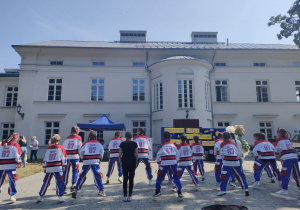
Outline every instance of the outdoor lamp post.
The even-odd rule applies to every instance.
[[[16,105],[17,111],[17,112],[22,118],[23,121],[24,119],[24,115],[26,114],[22,113],[21,114],[21,109],[22,107],[19,103],[17,107]]]

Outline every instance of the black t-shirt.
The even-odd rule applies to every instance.
[[[132,162],[132,164],[135,164],[136,159],[135,154],[135,149],[138,147],[136,142],[131,141],[129,142],[128,142],[125,141],[120,144],[120,148],[121,148],[123,153],[122,156],[122,162],[127,162],[125,163]]]
[[[19,143],[20,147],[27,147],[27,141],[26,143],[21,140],[19,140]]]

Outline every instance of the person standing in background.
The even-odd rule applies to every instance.
[[[32,162],[33,155],[35,158],[35,163],[37,162],[37,158],[38,146],[39,143],[37,139],[36,140],[36,136],[32,136],[30,146],[31,149],[30,162]]]
[[[21,158],[23,165],[24,168],[26,165],[26,160],[25,158],[27,154],[27,142],[25,136],[20,136],[20,138],[19,143],[22,154],[21,153]]]
[[[138,156],[138,147],[136,142],[132,141],[131,142],[132,135],[130,132],[126,132],[125,135],[126,140],[125,142],[121,142],[119,146],[119,156],[120,164],[122,168],[123,172],[123,189],[124,197],[123,201],[125,202],[129,201],[128,202],[132,201],[132,194],[134,182],[135,171],[137,166]],[[127,197],[127,183],[129,180],[129,194]]]

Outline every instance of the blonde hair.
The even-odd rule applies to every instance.
[[[93,130],[90,130],[89,135],[89,137],[88,135],[89,139],[96,140],[97,136],[97,132]]]
[[[21,138],[20,139],[24,142],[26,143],[27,142],[25,136],[23,135],[19,137]]]
[[[51,138],[50,140],[51,144],[52,145],[57,144],[60,140],[60,135],[56,134],[54,134]]]

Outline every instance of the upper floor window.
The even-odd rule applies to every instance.
[[[92,64],[94,66],[105,66],[105,62],[99,61],[93,61]]]
[[[268,82],[265,80],[260,80],[256,81],[256,90],[257,98],[257,102],[268,102]]]
[[[154,110],[162,110],[163,108],[163,83],[161,82],[154,84]]]
[[[45,145],[48,145],[48,143],[51,138],[54,134],[59,134],[60,132],[59,133],[59,128],[60,122],[45,122]]]
[[[133,86],[132,87],[132,100],[135,101],[145,101],[145,80],[143,79],[133,79],[132,82]]]
[[[267,138],[268,139],[272,139],[273,137],[273,133],[272,122],[259,122],[259,124],[260,132],[265,134]]]
[[[297,102],[300,102],[300,81],[295,81],[296,89],[296,96]]]
[[[8,107],[13,107],[17,106],[18,89],[18,88],[19,87],[7,87],[6,90],[6,97],[5,106]]]
[[[218,62],[213,64],[215,65],[213,66],[226,66],[228,65],[224,62]]]
[[[50,65],[63,65],[63,61],[50,61]]]
[[[2,126],[2,130],[1,128],[2,132],[1,135],[2,139],[0,140],[3,140],[7,138],[13,131],[14,133],[14,129],[15,125],[14,123],[3,123]]]
[[[104,79],[98,79],[94,78],[93,80],[92,78],[91,91],[91,101],[103,101],[104,97]]]
[[[208,82],[206,82],[205,85],[205,94],[206,106],[206,110],[210,110],[211,106],[210,108],[210,87]]]
[[[300,67],[300,62],[293,62],[293,67]]]
[[[132,62],[132,65],[136,67],[141,66],[145,66],[145,63],[143,62]]]
[[[50,78],[49,81],[48,97],[48,101],[61,101],[62,87],[62,79],[60,78]]]
[[[266,63],[260,62],[257,62],[253,63],[253,66],[256,67],[265,67],[266,65]]]
[[[193,80],[178,80],[178,107],[181,108],[192,108],[194,107],[193,96]]]
[[[216,91],[216,101],[221,102],[227,102],[228,100],[228,81],[226,80],[217,80],[215,81]]]

